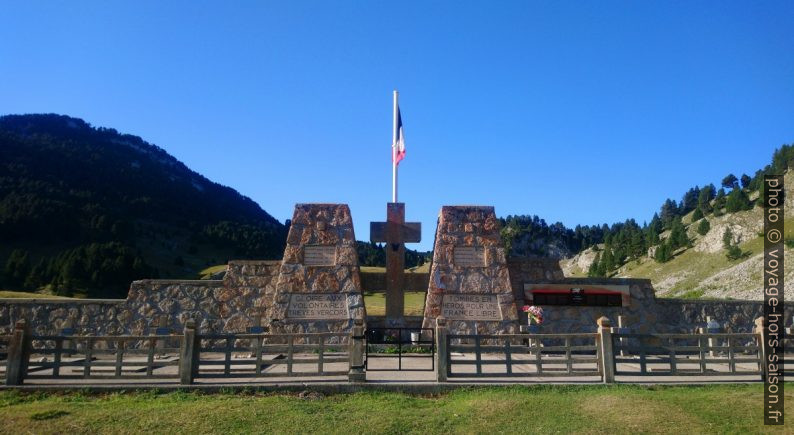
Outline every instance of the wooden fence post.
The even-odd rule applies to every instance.
[[[349,344],[349,369],[348,378],[349,382],[366,382],[366,373],[364,369],[364,334],[363,319],[355,319],[353,329],[352,327]]]
[[[765,326],[765,317],[759,317],[755,319],[755,326],[754,331],[758,336],[758,353],[760,360],[759,366],[761,374],[761,380],[764,381],[767,376],[767,356],[765,343],[767,338],[767,332]]]
[[[612,333],[610,320],[607,317],[603,316],[597,320],[599,339],[599,358],[603,374],[603,383],[615,383],[615,368]]]
[[[7,359],[6,374],[6,386],[22,385],[27,372],[31,349],[31,340],[29,327],[24,319],[21,319],[16,322],[9,347]]]
[[[196,329],[196,323],[194,319],[188,319],[185,324],[183,332],[183,338],[180,350],[179,369],[181,384],[189,385],[193,383],[199,368],[199,350],[200,344]]]
[[[446,320],[443,316],[436,319],[436,353],[435,355],[436,359],[435,363],[437,370],[437,382],[446,382],[449,369],[448,363],[449,359],[447,344],[447,327]]]

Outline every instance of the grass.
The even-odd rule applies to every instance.
[[[517,386],[502,388],[461,389],[435,396],[422,396],[382,392],[365,392],[335,395],[307,400],[292,394],[222,394],[137,392],[101,395],[0,392],[0,432],[7,433],[275,433],[594,433],[782,433],[789,430],[762,425],[762,384],[697,386]],[[794,384],[788,384],[786,402],[788,416],[794,415]]]
[[[426,262],[426,263],[420,266],[405,269],[405,273],[429,273],[430,262]],[[379,266],[360,266],[360,272],[381,273],[385,273],[387,268]]]
[[[703,280],[737,264],[753,255],[763,252],[763,238],[755,237],[739,245],[744,254],[743,258],[739,260],[731,260],[726,257],[724,249],[714,253],[697,252],[693,249],[688,249],[678,253],[672,260],[666,263],[659,263],[648,257],[639,262],[633,261],[628,262],[626,270],[621,275],[626,276],[651,279],[655,284],[669,277],[682,276],[683,278],[675,283],[671,291],[663,296],[670,297],[697,298],[703,295],[704,291],[698,288]],[[794,219],[786,219],[784,227],[786,237],[794,237]]]
[[[423,314],[425,298],[426,292],[404,292],[404,314],[410,316],[419,316]],[[376,293],[366,292],[364,296],[367,315],[385,315],[385,293]]]
[[[221,265],[217,265],[208,267],[204,269],[199,272],[199,278],[205,280],[211,279],[213,275],[226,270],[227,266],[225,263]]]
[[[19,291],[4,290],[0,290],[0,298],[26,298],[49,299],[69,299],[71,298],[44,293],[39,293]]]

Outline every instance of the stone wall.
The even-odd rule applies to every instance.
[[[181,331],[187,318],[196,318],[202,332],[245,332],[247,328],[258,324],[266,308],[271,305],[275,289],[275,283],[280,265],[280,261],[231,261],[223,281],[217,280],[144,280],[132,282],[127,300],[21,299],[0,299],[0,334],[9,333],[17,319],[27,319],[36,334],[58,334],[65,328],[72,329],[74,334],[80,335],[87,334],[149,334],[159,327],[169,328],[174,332]]]
[[[483,206],[443,206],[440,213],[434,245],[433,260],[424,312],[423,328],[435,327],[435,319],[441,316],[447,317],[450,332],[456,334],[473,334],[518,333],[518,317],[504,249],[500,237],[500,227],[493,207]],[[445,310],[445,306],[463,305],[489,307],[484,310],[472,308]],[[458,255],[458,250],[469,253],[466,260]],[[471,303],[453,301],[459,298],[471,298]],[[449,313],[462,313],[457,317],[452,317]]]
[[[72,328],[75,334],[150,334],[158,327],[166,327],[178,333],[188,317],[196,318],[202,332],[245,332],[248,327],[268,324],[268,317],[264,316],[274,297],[281,261],[231,261],[223,281],[193,281],[147,280],[133,282],[127,300],[19,299],[0,299],[0,334],[9,334],[17,319],[27,319],[36,334],[59,334],[63,328]],[[521,260],[509,259],[508,264],[513,292],[523,292],[523,282],[576,285],[629,285],[632,300],[628,307],[564,307],[544,306],[545,324],[540,327],[540,332],[595,331],[595,320],[604,314],[616,324],[618,316],[623,315],[632,329],[638,332],[690,332],[699,327],[704,327],[707,315],[726,325],[730,332],[750,332],[755,318],[762,315],[762,301],[668,299],[655,297],[654,290],[649,280],[635,279],[570,278],[545,280],[537,277],[560,276],[545,260]],[[788,326],[794,316],[794,306],[786,304],[786,322]],[[521,322],[526,322],[525,315],[519,311]],[[516,301],[518,305],[523,304],[523,298]]]
[[[516,301],[524,301],[524,282],[536,282],[558,280],[564,279],[564,275],[560,267],[558,260],[547,258],[533,258],[507,257],[507,264],[510,276],[510,281]],[[519,302],[517,306],[522,306],[524,302]]]
[[[266,315],[271,323],[274,332],[298,332],[302,333],[339,332],[351,330],[355,319],[366,319],[352,219],[348,205],[342,204],[296,204],[279,273],[273,301]],[[343,312],[341,316],[318,318],[319,309],[294,310],[289,308],[297,299],[303,307],[327,303],[337,297],[342,298],[341,308],[326,311]],[[331,252],[330,261],[323,264],[311,264],[306,254],[308,247],[318,247]],[[295,315],[304,312],[311,315]]]
[[[709,316],[726,326],[726,332],[751,332],[755,319],[763,314],[762,301],[710,300],[699,300],[656,298],[650,279],[603,278],[567,278],[562,280],[534,281],[530,282],[542,284],[591,285],[627,285],[630,289],[631,300],[628,306],[616,307],[544,306],[544,324],[540,326],[540,332],[594,332],[596,328],[596,319],[604,315],[612,320],[613,326],[617,326],[618,316],[624,316],[626,323],[632,332],[645,333],[675,333],[694,332],[697,327],[706,327],[706,317]],[[794,305],[786,304],[786,319],[791,319],[794,314]],[[522,314],[522,322],[526,323],[526,316]]]

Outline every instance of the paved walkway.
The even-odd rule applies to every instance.
[[[562,361],[556,362],[554,357],[543,356],[543,373],[537,374],[533,355],[515,355],[516,361],[526,360],[526,364],[513,365],[514,377],[498,376],[506,371],[504,364],[486,364],[482,366],[482,373],[493,375],[484,378],[469,376],[475,373],[475,365],[453,365],[453,374],[444,385],[437,383],[431,354],[403,356],[401,364],[396,357],[374,357],[369,359],[365,386],[398,389],[435,391],[465,385],[563,384],[602,384],[600,376],[566,375],[567,365]],[[326,376],[309,376],[318,370],[316,364],[293,364],[293,376],[288,376],[286,364],[279,364],[280,355],[262,356],[265,363],[262,369],[263,377],[244,376],[254,371],[256,361],[244,355],[237,355],[232,361],[229,376],[223,376],[224,365],[204,365],[200,367],[202,377],[195,379],[196,388],[235,387],[251,387],[271,389],[292,389],[312,386],[344,391],[360,389],[362,385],[349,383],[346,375]],[[36,377],[52,375],[52,370],[38,367],[33,359],[25,384],[26,388],[66,388],[71,387],[126,388],[180,388],[177,365],[157,366],[152,373],[157,379],[146,377],[145,368],[141,364],[145,359],[139,358],[124,358],[123,379],[113,378],[113,367],[92,367],[91,372],[95,377],[83,379],[82,359],[63,359],[81,365],[61,368],[61,374],[79,377],[74,379],[45,379]],[[760,382],[760,375],[727,375],[727,363],[709,363],[706,375],[699,374],[699,364],[679,364],[678,368],[683,374],[677,376],[663,375],[638,376],[634,375],[618,375],[615,381],[625,383],[691,384],[695,383]],[[347,372],[347,363],[325,363],[324,372]],[[595,364],[573,362],[573,370],[596,371]],[[633,363],[618,363],[618,371],[639,371],[640,365]],[[454,361],[473,361],[474,354],[453,354]],[[656,370],[667,370],[667,364],[652,364],[648,366],[652,374]],[[204,355],[202,359],[223,362],[222,354]],[[758,370],[754,364],[737,363],[737,369]],[[166,356],[155,360],[163,363],[176,362],[176,356]],[[402,364],[403,371],[393,370]]]

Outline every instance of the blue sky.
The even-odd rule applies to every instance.
[[[571,226],[650,218],[667,196],[678,199],[689,186],[719,182],[726,173],[751,173],[769,162],[773,148],[794,141],[794,2],[650,2],[536,2],[456,2],[311,1],[295,2],[1,1],[0,56],[0,114],[53,112],[79,117],[96,126],[112,127],[159,145],[197,171],[248,196],[280,220],[288,219],[296,202],[349,202],[359,239],[368,239],[368,221],[384,219],[391,188],[390,158],[392,89],[399,89],[408,153],[400,168],[400,200],[406,202],[408,219],[423,222],[423,243],[408,247],[430,249],[439,208],[446,204],[494,204],[498,215],[533,214]]]

